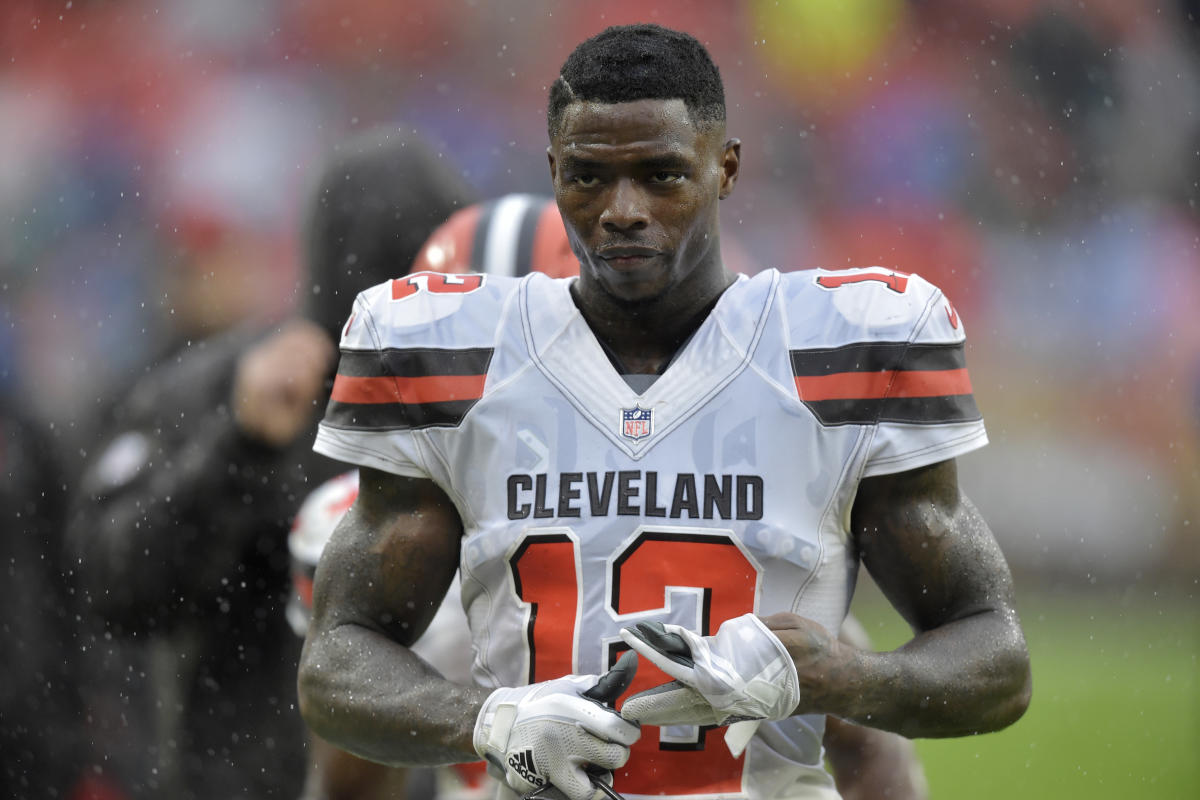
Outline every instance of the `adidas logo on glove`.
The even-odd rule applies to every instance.
[[[536,786],[542,786],[545,780],[537,774],[534,764],[533,753],[531,748],[511,754],[508,758],[508,764],[511,769],[527,781]]]

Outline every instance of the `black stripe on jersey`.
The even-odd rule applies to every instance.
[[[414,377],[486,374],[494,349],[481,347],[456,349],[436,348],[390,348],[382,351],[370,350],[342,350],[337,370],[338,374],[350,377]]]
[[[855,424],[863,425],[885,422],[917,424],[945,424],[980,420],[982,416],[971,394],[910,398],[854,399],[803,401],[823,425],[832,426]]]
[[[456,427],[479,399],[493,352],[492,348],[445,349],[430,348],[409,348],[378,351],[343,350],[332,395],[326,409],[325,422],[333,427],[360,430],[399,430],[435,427]],[[391,402],[391,397],[401,392],[410,392],[424,400],[416,402]]]
[[[910,344],[906,342],[872,342],[851,344],[835,348],[804,349],[790,351],[793,375],[797,377],[819,376],[839,373],[880,371],[901,369],[915,371],[960,369],[966,366],[963,344]]]
[[[963,343],[926,344],[899,342],[867,342],[838,347],[789,351],[790,359],[800,398],[823,424],[829,426],[883,422],[918,424],[947,424],[979,420],[981,416],[969,388]]]
[[[457,427],[478,399],[408,404],[398,403],[364,404],[339,402],[331,400],[325,414],[324,422],[333,427],[347,429],[381,431],[420,429],[434,427]]]
[[[487,253],[487,248],[486,244],[491,224],[500,200],[492,200],[482,206],[474,229],[471,246],[470,267],[470,272],[485,272],[485,261]]]
[[[530,272],[536,265],[532,265],[533,255],[533,247],[539,221],[546,206],[537,198],[530,198],[524,208],[519,231],[514,272],[514,277],[522,277]]]

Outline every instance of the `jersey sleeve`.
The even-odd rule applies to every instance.
[[[806,324],[795,331],[790,356],[795,385],[801,401],[823,426],[862,426],[868,430],[862,471],[863,477],[905,471],[964,454],[987,443],[985,428],[973,395],[964,355],[965,332],[958,314],[939,289],[918,276],[875,267],[840,271],[815,271],[797,279],[802,284]]]
[[[959,456],[984,446],[988,441],[982,417],[975,400],[965,357],[965,331],[958,313],[941,291],[916,276],[911,276],[928,291],[928,299],[915,323],[912,335],[901,345],[874,343],[863,348],[860,361],[878,371],[869,381],[880,396],[876,404],[877,414],[863,473],[864,477],[905,471]]]
[[[480,275],[453,275],[418,273],[374,287],[360,294],[341,337],[341,354],[331,396],[314,445],[316,451],[340,461],[410,477],[433,478],[428,433],[433,429],[456,428],[482,396],[491,357],[497,308],[508,288]]]

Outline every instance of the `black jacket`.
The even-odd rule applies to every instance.
[[[304,728],[296,707],[295,682],[300,643],[283,617],[290,586],[286,537],[296,508],[312,488],[345,468],[311,452],[312,433],[280,451],[241,436],[232,419],[229,400],[237,358],[266,332],[242,331],[194,345],[147,374],[116,413],[112,435],[91,459],[71,515],[70,539],[85,630],[84,640],[96,678],[88,692],[94,760],[135,797],[210,798],[295,798],[304,774]]]
[[[76,687],[77,650],[71,638],[74,624],[63,550],[64,486],[70,480],[63,470],[49,428],[35,424],[5,405],[0,407],[0,583],[0,796],[14,800],[64,797],[81,771],[78,735],[81,715]]]

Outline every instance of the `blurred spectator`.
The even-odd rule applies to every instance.
[[[338,333],[357,290],[403,272],[436,224],[468,199],[467,188],[449,165],[408,132],[377,130],[346,142],[329,162],[313,200],[306,241],[308,276],[301,315],[259,330],[243,329],[195,344],[142,379],[119,409],[107,444],[90,463],[73,512],[71,536],[84,615],[102,624],[84,641],[109,685],[91,690],[91,733],[98,763],[133,797],[212,798],[294,798],[303,775],[302,726],[293,702],[298,643],[284,620],[289,571],[286,537],[292,514],[311,486],[332,475],[337,465],[310,452],[312,429],[327,394]]]
[[[5,585],[0,597],[0,615],[5,664],[4,679],[0,683],[0,796],[14,800],[29,800],[64,797],[82,764],[78,733],[81,719],[77,683],[77,658],[74,649],[66,646],[73,626],[63,560],[64,474],[55,455],[57,443],[43,433],[44,429],[23,418],[6,404],[0,404],[0,512],[5,524],[0,540],[0,575]]]

